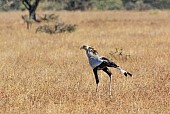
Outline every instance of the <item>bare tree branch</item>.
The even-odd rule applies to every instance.
[[[29,7],[24,3],[26,2],[22,1],[23,4],[28,11],[29,9]]]
[[[30,1],[26,0],[22,0],[22,2],[26,8],[27,9],[29,10],[31,7]]]
[[[36,8],[33,10],[36,10],[38,5],[40,4],[38,3],[42,0],[36,0],[33,7]]]
[[[32,1],[28,0],[24,0],[26,4],[30,7],[31,7],[31,3],[30,2]]]

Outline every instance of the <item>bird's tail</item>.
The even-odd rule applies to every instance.
[[[124,70],[120,67],[118,65],[117,69],[121,71],[125,76],[129,76],[127,75],[132,76],[132,74]]]

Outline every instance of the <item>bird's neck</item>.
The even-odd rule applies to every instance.
[[[96,55],[92,52],[90,50],[86,50],[86,56],[87,54],[88,58],[95,57],[98,56]]]

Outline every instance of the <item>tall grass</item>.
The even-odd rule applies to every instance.
[[[116,12],[109,11],[85,12],[63,12],[55,12],[61,17],[64,22],[68,23],[77,24],[78,28],[76,32],[52,35],[50,35],[43,33],[35,33],[36,24],[34,24],[31,30],[27,30],[20,17],[23,12],[15,12],[1,13],[0,20],[0,104],[0,114],[43,114],[68,114],[121,114],[121,113],[128,114],[166,114],[170,113],[169,106],[170,108],[170,30],[170,11],[159,11],[156,13],[152,13],[152,11],[142,12],[126,12],[122,11]],[[117,70],[113,68],[111,70],[113,74],[112,92],[112,96],[109,96],[109,78],[104,72],[99,72],[100,78],[99,95],[95,96],[95,79],[86,57],[85,52],[78,50],[84,43],[95,47],[99,52],[99,54],[110,58],[123,68],[133,73],[133,77],[125,77]],[[121,59],[115,60],[108,54],[116,49],[115,48],[122,48],[124,52],[130,54],[130,58],[123,62]]]

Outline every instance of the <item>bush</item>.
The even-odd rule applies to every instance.
[[[142,1],[138,1],[136,2],[129,2],[125,4],[125,9],[130,10],[135,10],[133,9],[138,10],[145,10],[152,9],[151,5],[143,3]]]
[[[92,0],[69,0],[66,4],[66,5],[65,9],[68,10],[87,10],[92,8]]]
[[[68,32],[70,33],[75,31],[77,26],[78,25],[66,24],[60,20],[59,21],[59,17],[54,14],[49,14],[51,15],[44,15],[44,17],[41,17],[41,22],[44,22],[42,21],[46,22],[45,25],[43,25],[39,26],[36,30],[36,34],[38,32],[44,32],[50,34],[61,33]]]
[[[8,2],[10,3],[3,2],[5,1],[0,1],[0,10],[6,11],[13,10],[25,10],[25,8],[23,4],[19,1],[14,1],[16,2],[12,1]]]
[[[98,8],[96,9],[104,10],[108,10],[121,9],[123,8],[123,5],[122,0],[94,0],[94,7]]]
[[[170,9],[170,0],[122,0],[125,8],[129,10],[136,9],[143,10],[152,9],[156,9],[154,8],[159,9]]]
[[[1,11],[5,9],[5,1],[0,1],[0,9]]]
[[[170,0],[153,0],[155,1],[151,0],[144,0],[144,3],[148,3],[154,7],[154,8],[161,9],[170,9]]]
[[[42,9],[45,10],[55,10],[53,11],[59,10],[63,10],[66,6],[67,5],[63,2],[48,2],[48,3],[43,5]]]
[[[46,0],[42,0],[40,5],[39,8],[39,9],[48,10],[55,10],[53,11],[60,10],[89,10],[93,9],[102,10],[114,10],[124,9],[131,10],[135,9],[136,10],[140,10],[157,9],[170,9],[170,0],[47,0],[47,2],[44,1]],[[9,0],[9,2],[7,2],[4,0],[0,0],[0,9],[1,11],[16,10],[25,10],[25,8],[21,1],[22,0]]]

